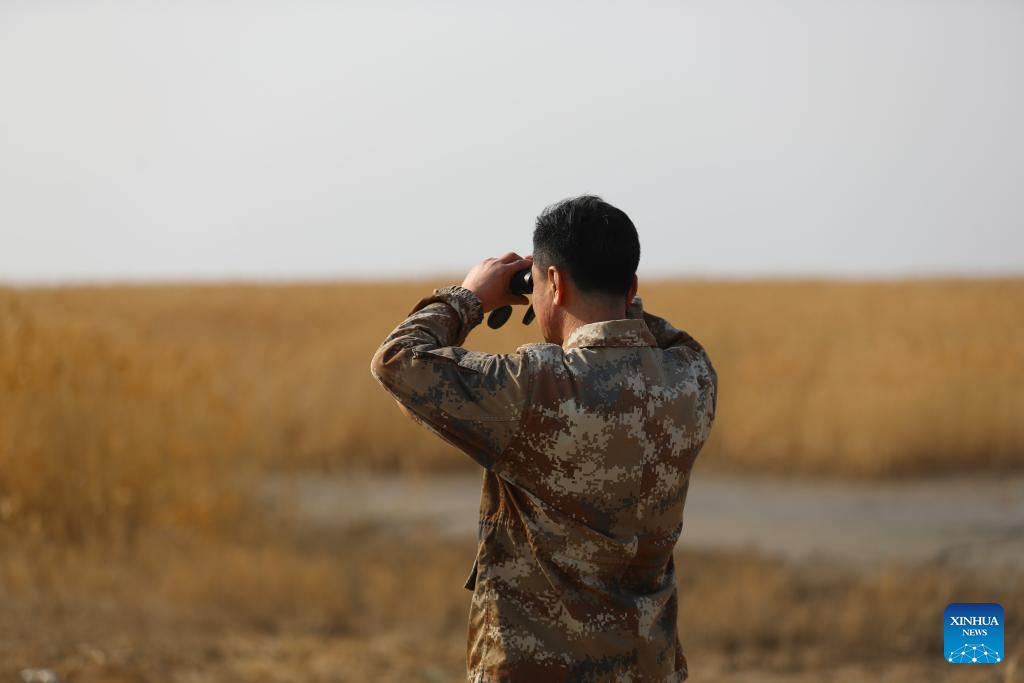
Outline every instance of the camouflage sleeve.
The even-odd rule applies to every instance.
[[[690,335],[684,331],[677,329],[666,320],[643,310],[642,298],[636,296],[627,309],[627,318],[644,320],[655,339],[659,348],[666,349],[679,346],[686,346],[704,355],[704,348]]]
[[[517,431],[530,385],[525,354],[490,354],[466,350],[460,346],[473,328],[483,320],[483,310],[475,294],[459,285],[436,290],[419,301],[407,317],[381,344],[371,361],[371,373],[399,404],[405,413],[437,435],[465,452],[484,467],[491,468]]]
[[[676,328],[666,320],[643,310],[643,303],[640,297],[636,296],[628,307],[626,314],[627,318],[644,320],[655,339],[659,348],[664,349],[684,347],[696,352],[707,365],[707,373],[712,389],[712,415],[717,409],[717,374],[705,349],[699,342],[686,332]]]

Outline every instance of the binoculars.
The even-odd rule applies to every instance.
[[[532,293],[533,289],[532,277],[530,267],[516,272],[512,277],[509,288],[512,293],[524,295]],[[492,310],[488,317],[487,323],[490,328],[497,329],[504,325],[512,314],[512,306],[508,305]],[[528,308],[522,321],[524,325],[528,325],[533,321],[535,314],[531,303]]]

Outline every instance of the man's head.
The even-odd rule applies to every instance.
[[[563,200],[548,207],[538,216],[533,237],[533,304],[542,333],[547,341],[562,344],[567,329],[577,324],[622,318],[637,289],[636,270],[639,262],[640,246],[636,228],[624,212],[592,194]]]

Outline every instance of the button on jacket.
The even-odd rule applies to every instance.
[[[715,413],[717,376],[705,351],[692,337],[644,310],[637,297],[623,319],[583,324],[563,344],[526,344],[510,354],[481,353],[461,348],[470,330],[483,320],[478,297],[463,287],[445,287],[422,299],[375,352],[370,371],[411,417],[464,452],[484,467],[477,554],[466,587],[473,590],[469,620],[467,661],[469,680],[476,683],[503,681],[586,681],[673,682],[687,679],[687,659],[677,636],[677,595],[673,550],[682,528],[684,504],[694,461],[710,432]]]

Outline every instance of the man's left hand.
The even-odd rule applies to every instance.
[[[499,258],[488,258],[472,268],[463,281],[462,287],[471,290],[479,299],[485,313],[507,305],[526,305],[530,301],[525,295],[515,294],[510,291],[510,280],[516,272],[532,267],[533,256],[521,257],[512,251]]]

